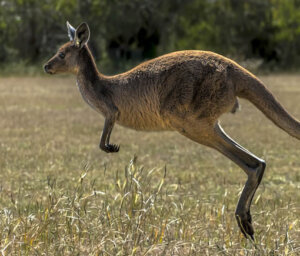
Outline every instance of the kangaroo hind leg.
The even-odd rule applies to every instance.
[[[191,139],[197,142],[211,147],[217,150],[230,159],[234,162],[244,170],[248,177],[239,200],[237,206],[235,214],[239,227],[242,233],[247,237],[249,235],[253,239],[254,230],[252,224],[252,220],[250,212],[250,208],[252,200],[257,189],[262,179],[266,165],[264,161],[251,153],[246,149],[241,146],[229,137],[223,130],[219,124],[216,124],[211,130],[207,140],[203,140],[201,137],[201,133],[198,129],[198,137],[195,133],[195,126],[189,130],[185,130],[185,133],[181,133]]]
[[[247,237],[248,234],[253,240],[253,236],[254,232],[252,224],[252,220],[250,212],[250,207],[255,193],[262,179],[266,165],[264,160],[260,159],[238,144],[227,135],[220,126],[221,125],[217,124],[214,129],[216,137],[213,146],[214,148],[223,154],[234,162],[244,170],[248,177],[239,200],[238,203],[235,214],[237,221],[242,233]]]

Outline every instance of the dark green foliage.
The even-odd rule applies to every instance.
[[[38,63],[46,59],[54,53],[59,45],[68,40],[65,23],[68,19],[75,27],[83,21],[89,22],[92,35],[90,45],[97,59],[105,63],[106,70],[126,69],[125,63],[134,64],[143,60],[168,52],[181,49],[202,49],[215,51],[241,60],[250,58],[261,59],[266,66],[296,67],[300,62],[300,0],[186,0],[161,1],[145,0],[48,0],[43,1],[33,0],[1,0],[0,5],[0,60],[1,64],[9,62]]]

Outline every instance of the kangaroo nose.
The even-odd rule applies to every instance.
[[[45,72],[48,73],[49,69],[50,69],[50,65],[49,64],[45,64],[44,67]]]

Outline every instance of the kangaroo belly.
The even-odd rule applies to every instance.
[[[146,131],[155,131],[172,130],[171,126],[169,125],[167,120],[163,120],[160,116],[153,113],[151,113],[143,111],[132,111],[129,113],[123,113],[121,112],[117,121],[119,125],[123,126],[137,130]]]

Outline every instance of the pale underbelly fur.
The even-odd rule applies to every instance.
[[[153,131],[173,130],[168,121],[169,120],[164,120],[163,118],[158,115],[151,113],[134,111],[128,114],[123,113],[121,112],[118,119],[117,119],[116,123],[122,126],[134,129],[136,130]]]

